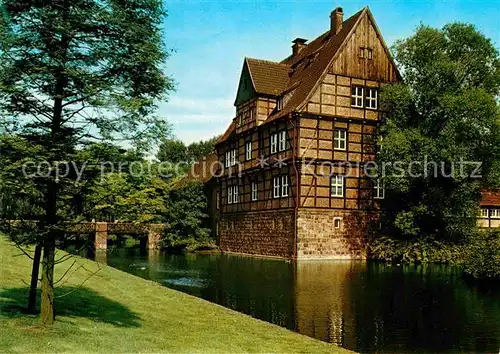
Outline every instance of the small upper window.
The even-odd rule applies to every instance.
[[[365,58],[365,48],[361,47],[359,53],[359,57],[361,58]]]
[[[276,109],[277,111],[281,111],[282,109],[283,101],[281,97],[278,97],[276,103]]]
[[[500,209],[491,209],[490,212],[490,217],[493,218],[500,218]]]
[[[241,126],[243,125],[243,120],[244,122],[243,115],[244,114],[239,114],[238,117],[238,125]]]
[[[351,105],[354,107],[363,107],[364,89],[363,87],[359,86],[353,86],[352,89],[352,94]]]
[[[252,143],[251,141],[247,141],[245,144],[245,158],[248,162],[249,159],[250,161],[252,157]]]
[[[232,204],[233,202],[233,186],[229,186],[227,189],[227,191],[228,195],[227,193],[228,201],[227,199],[228,204]]]
[[[367,51],[366,55],[367,59],[371,60],[372,58],[373,60],[373,50],[368,48],[365,50]]]
[[[377,109],[378,103],[377,105],[378,99],[378,90],[375,88],[366,88],[366,95],[365,99],[366,104],[366,108],[371,109]]]
[[[488,209],[483,208],[482,210],[481,208],[481,216],[485,218],[489,217],[488,216]]]

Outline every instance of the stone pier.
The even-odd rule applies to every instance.
[[[106,250],[107,248],[108,225],[108,223],[106,222],[96,222],[95,225],[95,249],[98,250]]]

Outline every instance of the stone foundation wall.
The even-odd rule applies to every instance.
[[[223,214],[219,223],[219,247],[224,252],[231,252],[262,255],[289,258],[293,256],[294,220],[294,209],[285,209],[287,210],[251,212],[228,214]]]
[[[353,211],[320,209],[299,209],[297,223],[297,258],[301,259],[312,258],[353,259],[366,259],[366,238],[370,229],[376,221],[378,217],[376,213],[369,214],[363,211]],[[334,222],[335,218],[341,218],[341,227],[338,229],[334,227]]]

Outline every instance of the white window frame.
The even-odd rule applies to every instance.
[[[273,179],[273,198],[279,198],[280,196],[281,187],[280,184],[280,176],[275,176]]]
[[[481,208],[481,217],[484,218],[488,218],[489,216],[489,210],[486,208]]]
[[[334,229],[341,229],[342,227],[342,217],[334,217],[333,220],[333,225]],[[338,221],[338,225],[337,227],[337,223]]]
[[[231,149],[231,153],[230,166],[233,166],[237,164],[236,155],[237,149],[233,149],[232,151]]]
[[[238,125],[240,126],[244,125],[243,124],[244,118],[243,120],[243,115],[241,112],[238,116]]]
[[[282,175],[281,178],[281,197],[288,197],[289,195],[289,186],[288,175]]]
[[[364,59],[365,57],[365,49],[364,47],[360,47],[359,57]]]
[[[235,204],[239,203],[239,185],[233,185],[233,204]]]
[[[228,195],[227,196],[228,200],[228,204],[232,204],[233,202],[233,186],[228,186],[227,191]]]
[[[286,150],[286,130],[284,130],[279,132],[279,143],[278,150],[281,152]]]
[[[360,86],[352,86],[351,92],[351,96],[354,100],[354,104],[353,104],[351,99],[351,105],[352,107],[356,107],[363,108],[364,106],[364,87]]]
[[[276,107],[277,111],[281,111],[282,109],[283,102],[281,97],[278,97],[276,103]]]
[[[373,58],[373,49],[369,48],[366,48],[367,53],[366,57],[368,60],[372,60]]]
[[[385,197],[385,185],[383,181],[384,180],[376,179],[374,181],[374,199],[384,199]]]
[[[257,182],[252,182],[251,185],[251,200],[253,201],[257,201],[258,199],[258,187]]]
[[[230,167],[231,159],[231,152],[229,149],[227,152],[226,150],[225,157],[225,166],[226,168]]]
[[[252,107],[250,110],[250,121],[253,121],[254,117],[254,110]]]
[[[366,108],[369,109],[376,110],[378,107],[378,90],[375,88],[366,88],[366,95],[365,100]]]
[[[252,141],[247,141],[245,144],[245,158],[247,161],[252,159]]]
[[[347,131],[343,129],[335,129],[334,132],[334,150],[346,150],[347,146]]]
[[[490,218],[495,219],[500,219],[500,209],[490,209]]]
[[[272,133],[270,136],[270,153],[272,154],[277,153],[278,149],[278,134],[276,133]]]
[[[334,197],[344,197],[345,176],[341,175],[332,175],[331,178],[331,196]]]

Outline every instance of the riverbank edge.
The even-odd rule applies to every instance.
[[[62,276],[75,260],[79,270],[82,265],[87,271],[73,274],[68,280],[64,279],[65,285],[62,291],[75,290],[75,292],[56,301],[56,310],[60,310],[54,328],[41,327],[36,316],[24,315],[19,308],[25,305],[26,297],[13,295],[27,295],[27,289],[22,280],[29,279],[31,261],[18,250],[4,237],[0,237],[0,328],[0,352],[49,352],[53,351],[76,352],[168,352],[172,351],[193,352],[326,352],[353,353],[335,345],[322,342],[237,312],[204,300],[95,262],[75,256],[72,260],[56,266],[56,279]],[[88,273],[99,270],[84,283],[81,290],[76,289],[86,278]],[[113,312],[114,318],[106,317],[106,311]],[[65,252],[59,251],[58,257],[64,256]]]

